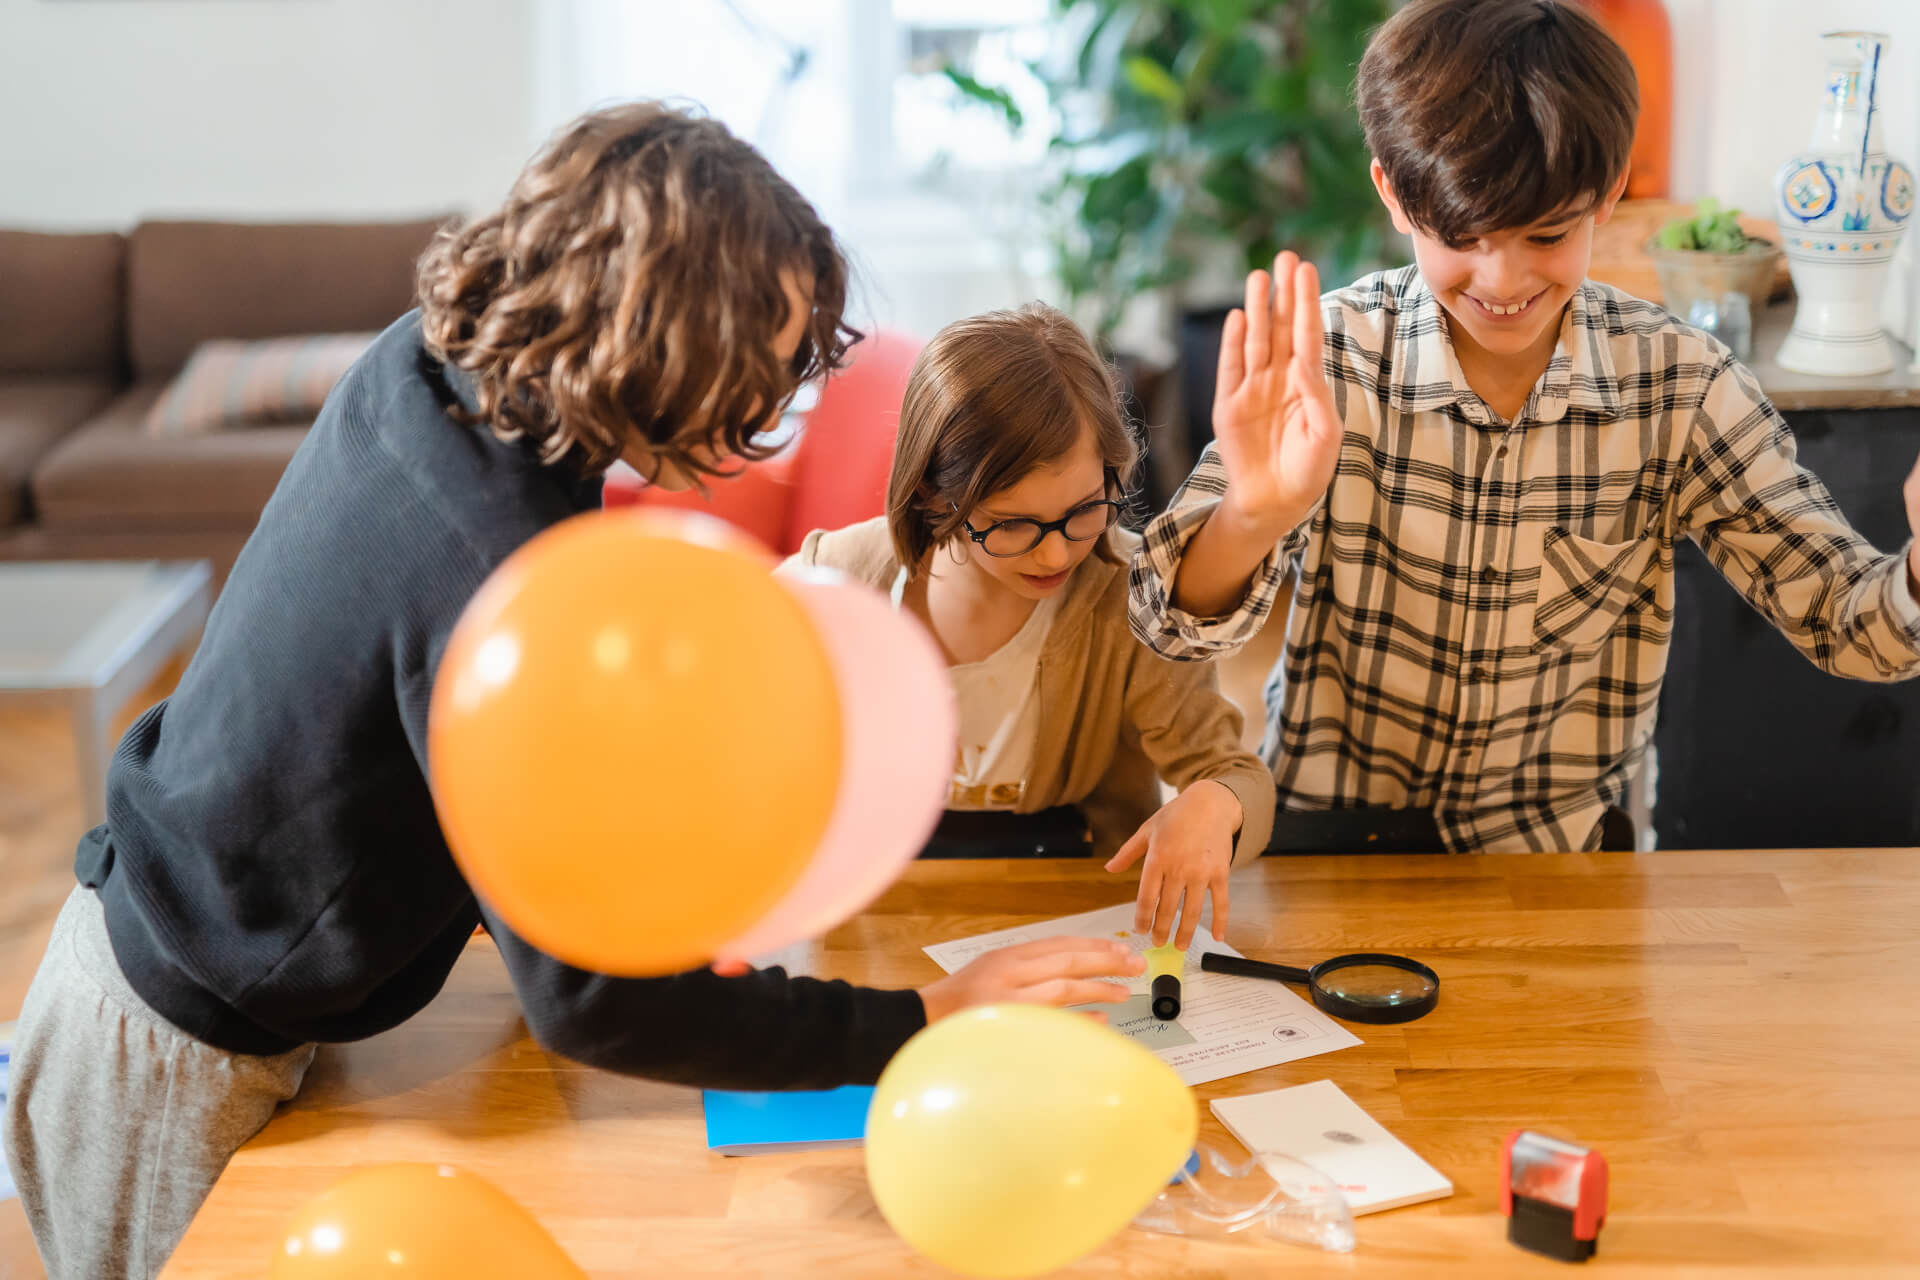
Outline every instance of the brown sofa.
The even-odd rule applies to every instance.
[[[0,230],[0,559],[205,557],[223,578],[310,422],[257,424],[196,437],[155,437],[143,431],[143,416],[202,341],[382,329],[411,305],[413,264],[441,220],[376,224],[143,223],[130,234],[53,234]]]

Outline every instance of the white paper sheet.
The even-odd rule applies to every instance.
[[[1236,949],[1216,939],[1203,926],[1197,930],[1185,957],[1179,1017],[1168,1022],[1154,1018],[1149,1007],[1149,982],[1144,975],[1124,980],[1135,997],[1125,1005],[1102,1006],[1114,1028],[1146,1045],[1176,1070],[1186,1084],[1195,1085],[1363,1043],[1285,985],[1262,979],[1207,973],[1200,968],[1200,958],[1207,950],[1238,956]],[[1134,903],[1130,901],[1112,907],[1045,922],[927,946],[923,951],[950,974],[980,955],[1015,944],[1057,936],[1116,937],[1138,953],[1152,947],[1151,937],[1133,930]]]

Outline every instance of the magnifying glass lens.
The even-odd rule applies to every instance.
[[[1353,953],[1330,958],[1309,969],[1268,963],[1210,951],[1202,956],[1201,966],[1204,972],[1259,978],[1309,986],[1314,1005],[1334,1016],[1371,1024],[1396,1024],[1420,1019],[1437,1005],[1439,979],[1431,969],[1415,960],[1383,953]]]
[[[1424,975],[1394,966],[1374,963],[1362,963],[1339,968],[1322,976],[1318,985],[1331,995],[1350,1004],[1372,1008],[1394,1008],[1427,999],[1435,992],[1435,984]]]

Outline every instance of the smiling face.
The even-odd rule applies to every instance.
[[[1608,220],[1625,184],[1637,129],[1639,90],[1632,61],[1586,5],[1526,0],[1407,0],[1371,37],[1355,78],[1355,95],[1376,186],[1399,231],[1412,237],[1421,274],[1449,317],[1449,332],[1469,383],[1499,384],[1507,393],[1537,377],[1549,361],[1566,305],[1586,278],[1595,227]]]
[[[982,534],[998,522],[1022,519],[1048,523],[1068,518],[1073,512],[1115,496],[1108,491],[1107,472],[1092,431],[1084,431],[1072,451],[1058,459],[1040,464],[1014,484],[987,496],[967,516],[966,526]],[[1020,555],[1005,557],[992,555],[962,531],[950,549],[971,569],[1024,599],[1041,600],[1062,591],[1078,566],[1097,548],[1106,528],[1107,508],[1094,508],[1083,513],[1084,526],[1071,529],[1075,533],[1099,531],[1098,535],[1080,540],[1069,539],[1062,531],[1049,532],[1039,545]]]
[[[1587,277],[1595,228],[1609,219],[1624,187],[1624,179],[1590,207],[1570,209],[1521,228],[1488,232],[1471,239],[1447,241],[1413,225],[1398,202],[1378,160],[1373,165],[1374,182],[1398,229],[1411,237],[1421,275],[1452,321],[1454,342],[1467,353],[1514,360],[1550,353],[1557,339],[1561,312]]]

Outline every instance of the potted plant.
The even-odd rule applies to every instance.
[[[1669,220],[1646,246],[1659,278],[1665,308],[1679,318],[1688,319],[1697,301],[1715,303],[1730,292],[1746,295],[1752,317],[1757,318],[1769,300],[1782,250],[1778,244],[1746,234],[1739,222],[1739,210],[1723,208],[1717,198],[1701,198],[1691,215]]]
[[[1066,46],[1034,68],[1047,88],[1051,112],[1048,230],[1054,268],[1070,300],[1108,350],[1130,305],[1145,295],[1162,299],[1175,319],[1190,456],[1207,439],[1220,324],[1246,270],[1269,264],[1282,247],[1316,260],[1328,281],[1343,281],[1401,255],[1369,178],[1369,157],[1351,100],[1352,78],[1369,33],[1387,16],[1390,0],[1055,0]],[[947,73],[962,93],[1020,123],[1007,93],[951,67]]]

